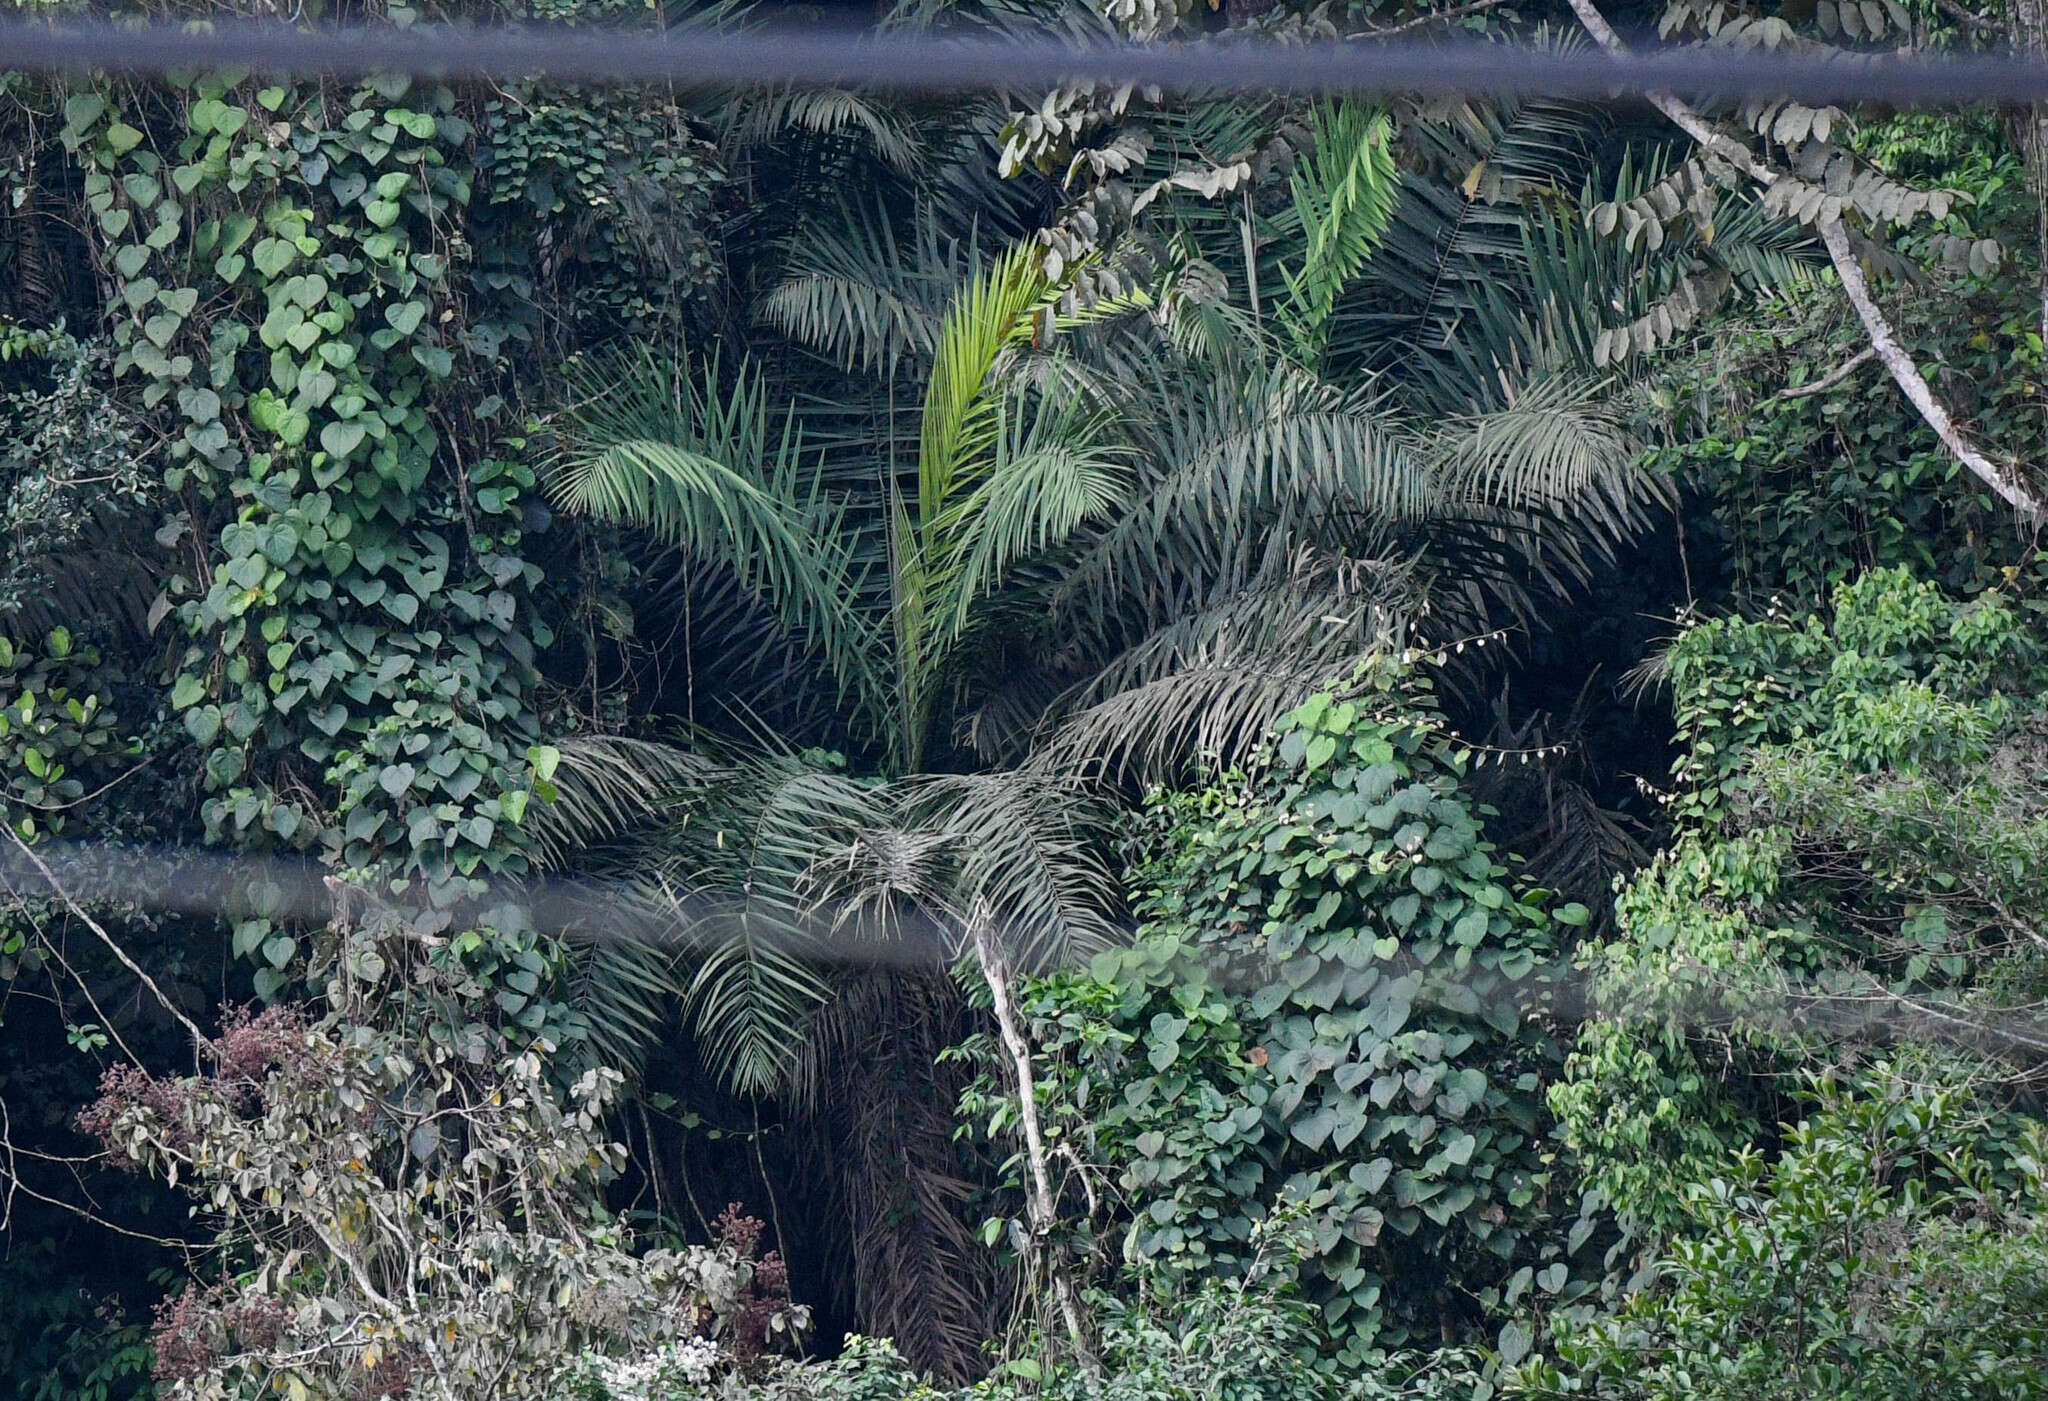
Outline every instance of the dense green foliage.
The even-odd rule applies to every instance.
[[[1820,1084],[1773,1162],[1746,1148],[1704,1179],[1689,1181],[1659,1285],[1632,1297],[1617,1313],[1560,1331],[1561,1366],[1533,1364],[1519,1380],[1532,1394],[1662,1398],[1963,1396],[2014,1399],[2042,1394],[2042,1305],[2048,1301],[2048,1220],[2042,1216],[2039,1126],[2016,1157],[2009,1124],[1986,1126],[1967,1110],[1965,1093],[1915,1082],[1926,1068],[1880,1064],[1853,1085]]]
[[[0,79],[0,1390],[48,1400],[1114,1401],[2048,1395],[2042,1079],[2048,1068],[2048,555],[2038,545],[2048,130],[2040,113],[1906,115],[1778,103],[1323,100],[1093,88],[938,96],[215,72]],[[941,33],[1173,40],[1453,35],[1616,47],[1594,5],[949,0],[885,6],[862,21]],[[1674,4],[1604,16],[1669,44],[2048,49],[2048,6]],[[376,4],[348,21],[600,26],[618,39],[776,18],[749,4]],[[29,19],[212,20],[261,7],[32,0]]]
[[[1568,1275],[1552,1224],[1560,1191],[1545,1151],[1541,1088],[1557,1058],[1529,1021],[1545,997],[1539,970],[1556,949],[1542,891],[1519,892],[1456,784],[1465,762],[1429,714],[1405,704],[1384,661],[1341,698],[1317,697],[1282,722],[1270,765],[1235,786],[1159,803],[1153,821],[1163,845],[1140,870],[1142,930],[1134,947],[1096,957],[1088,975],[1054,979],[1029,997],[1059,1149],[1081,1172],[1105,1175],[1098,1189],[1123,1258],[1170,1278],[1232,1277],[1246,1268],[1258,1222],[1296,1205],[1310,1227],[1302,1281],[1333,1340],[1336,1366],[1357,1369],[1383,1349],[1468,1333],[1485,1308],[1512,1307],[1534,1278],[1556,1295]],[[1585,910],[1567,906],[1556,918],[1583,923]]]
[[[1749,1132],[1773,1122],[1776,1104],[1704,1069],[1704,1059],[1740,1056],[1765,1084],[1841,1040],[1925,1036],[1998,1054],[2023,1077],[2041,1056],[2027,1025],[2041,996],[2038,928],[2041,823],[2037,649],[2019,615],[1994,594],[1960,605],[1900,572],[1878,572],[1838,589],[1830,618],[1720,620],[1691,629],[1673,649],[1669,667],[1684,752],[1674,810],[1686,815],[1677,839],[1618,898],[1620,937],[1580,953],[1606,1017],[1583,1032],[1570,1081],[1552,1094],[1568,1133],[1617,1208],[1652,1221],[1669,1219],[1685,1179],[1669,1175],[1674,1161],[1701,1172]]]

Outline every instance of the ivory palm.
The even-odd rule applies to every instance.
[[[860,206],[814,202],[755,306],[795,356],[741,364],[635,354],[579,368],[556,418],[550,486],[563,506],[647,531],[749,601],[733,647],[773,644],[811,662],[838,715],[815,739],[851,761],[777,738],[746,717],[773,694],[730,693],[726,723],[701,726],[638,822],[580,863],[639,881],[647,902],[709,938],[683,961],[682,990],[706,1064],[746,1093],[802,1093],[829,1075],[842,1098],[872,1089],[832,1048],[875,1047],[871,1026],[939,1015],[917,979],[860,977],[850,1001],[833,957],[885,962],[929,936],[956,948],[973,913],[992,910],[1027,964],[1114,938],[1115,879],[1101,857],[1102,793],[1084,778],[1240,756],[1276,715],[1346,670],[1358,653],[1402,628],[1463,626],[1528,585],[1516,572],[1547,527],[1568,551],[1639,514],[1622,435],[1552,428],[1538,463],[1502,445],[1508,418],[1548,403],[1497,404],[1487,368],[1463,415],[1415,412],[1415,383],[1360,356],[1357,305],[1411,190],[1396,191],[1388,116],[1361,108],[1311,112],[1310,151],[1278,198],[1233,224],[1213,207],[1154,206],[1166,245],[1148,292],[1079,311],[1024,248],[993,252],[928,191]],[[937,1154],[948,1140],[942,1108],[908,1115],[926,1148],[850,1164],[849,1182],[915,1173],[911,1226],[883,1192],[849,1189],[869,1312],[916,1280],[958,1277],[963,1263],[903,1274],[958,1226]],[[568,748],[563,769],[602,801],[600,775],[632,754]],[[1582,527],[1562,510],[1610,482],[1625,490]],[[903,1151],[853,1132],[853,1151]]]
[[[738,576],[829,667],[846,701],[846,732],[876,757],[874,778],[824,771],[789,750],[725,748],[674,800],[690,816],[655,837],[659,889],[721,905],[733,931],[697,965],[686,992],[709,1061],[746,1093],[775,1089],[794,1062],[803,1018],[825,994],[803,955],[848,932],[843,911],[906,907],[945,926],[976,900],[993,898],[1019,936],[1046,957],[1104,942],[1114,884],[1080,839],[1090,809],[1040,774],[918,781],[932,743],[937,699],[959,645],[979,623],[978,609],[1020,557],[1062,540],[1117,501],[1120,469],[1091,415],[1012,401],[991,370],[1051,310],[1035,259],[1014,252],[995,259],[961,289],[936,331],[913,483],[882,472],[856,492],[832,487],[822,454],[806,448],[794,412],[771,410],[761,374],[745,366],[725,388],[714,365],[664,367],[644,357],[581,369],[572,405],[560,415],[550,486],[567,509],[641,526]],[[904,855],[934,833],[954,845],[948,879]],[[861,871],[871,884],[850,889],[846,871]],[[1013,858],[1042,873],[1019,881]]]

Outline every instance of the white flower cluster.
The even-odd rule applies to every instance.
[[[709,1338],[696,1338],[669,1344],[636,1358],[613,1358],[590,1355],[584,1360],[608,1401],[683,1401],[698,1394],[712,1379],[721,1360],[718,1345]]]

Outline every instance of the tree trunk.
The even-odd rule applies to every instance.
[[[973,1025],[972,1011],[945,972],[875,968],[838,982],[833,1001],[819,1014],[791,1105],[804,1129],[793,1143],[806,1158],[812,1210],[825,1210],[845,1224],[848,1255],[843,1285],[859,1332],[894,1338],[912,1367],[960,1382],[975,1380],[988,1365],[982,1342],[1003,1329],[1011,1292],[1007,1274],[977,1236],[971,1214],[982,1171],[963,1159],[953,1117],[968,1067],[939,1059],[943,1050],[962,1041]]]

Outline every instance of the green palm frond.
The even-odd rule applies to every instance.
[[[577,734],[554,742],[560,756],[553,782],[555,791],[551,800],[530,806],[523,827],[536,844],[538,863],[543,870],[564,871],[579,856],[611,844],[661,819],[681,795],[713,778],[717,769],[710,759],[675,746],[621,736]]]
[[[648,1053],[663,1042],[676,1000],[683,990],[672,951],[637,938],[570,938],[565,999],[582,1017],[590,1044],[609,1064],[637,1072],[644,1067]]]
[[[1315,691],[1346,675],[1362,654],[1389,645],[1418,602],[1408,567],[1399,563],[1303,559],[1288,577],[1226,596],[1184,613],[1140,639],[1053,703],[1030,765],[1056,771],[1163,779],[1188,773],[1202,764],[1226,765],[1242,761],[1277,719]]]
[[[760,375],[743,370],[732,385],[722,384],[714,361],[694,377],[643,352],[623,359],[581,362],[568,375],[572,404],[553,419],[554,444],[544,464],[549,492],[564,510],[650,530],[665,542],[727,567],[825,657],[844,688],[867,697],[877,689],[869,671],[869,628],[851,607],[863,588],[862,560],[849,544],[844,504],[828,493],[815,462],[808,464],[791,416],[776,434]]]
[[[916,124],[868,95],[846,89],[781,89],[756,99],[740,110],[727,128],[722,148],[734,154],[755,146],[772,145],[793,134],[845,139],[858,143],[891,170],[902,175],[915,175],[929,164],[931,154]]]
[[[1668,479],[1641,466],[1641,446],[1625,425],[1604,383],[1555,375],[1517,386],[1505,405],[1451,419],[1431,436],[1445,489],[1460,499],[1530,517],[1568,519],[1590,540],[1616,542],[1646,525],[1650,509],[1675,506],[1675,493]]]
[[[737,1094],[758,1098],[774,1093],[786,1080],[802,1047],[807,1020],[829,997],[829,988],[807,961],[790,953],[784,945],[788,930],[777,920],[759,918],[743,908],[726,913],[721,937],[709,947],[683,992],[683,1011],[691,1026],[704,1067]]]
[[[704,757],[676,747],[619,736],[581,735],[559,739],[553,798],[530,807],[523,826],[535,843],[537,863],[543,873],[595,876],[601,884],[587,889],[572,883],[549,903],[569,920],[562,929],[568,960],[566,1000],[582,1016],[592,1045],[609,1063],[638,1071],[651,1047],[658,1045],[683,985],[678,977],[671,914],[662,901],[623,877],[620,848],[657,830],[681,797],[715,777],[716,765]]]
[[[845,205],[834,220],[808,229],[792,246],[787,270],[758,306],[759,319],[846,369],[893,377],[903,365],[929,363],[949,301],[972,267],[968,250],[942,240],[931,218],[913,219],[910,241],[899,241],[895,220],[867,205]]]
[[[918,520],[928,526],[943,514],[957,485],[972,485],[971,476],[993,450],[998,439],[1002,396],[991,391],[990,372],[1002,351],[1028,333],[1027,314],[1037,308],[1047,287],[1036,250],[1021,246],[1003,254],[986,272],[963,288],[947,312],[936,343],[924,404],[920,434]]]
[[[769,751],[746,758],[691,799],[668,831],[668,850],[644,889],[670,912],[677,940],[702,954],[683,992],[683,1006],[706,1067],[741,1094],[767,1095],[782,1082],[799,1051],[805,1020],[828,993],[816,963],[831,950],[833,872],[848,859],[863,833],[886,825],[889,815],[876,786],[814,767],[799,756]]]
[[[1220,587],[1246,586],[1267,567],[1276,548],[1284,558],[1344,517],[1417,520],[1432,515],[1440,500],[1431,465],[1417,452],[1417,440],[1367,392],[1343,390],[1282,364],[1244,380],[1195,381],[1158,371],[1123,426],[1133,441],[1136,484],[1118,518],[1085,542],[1052,596],[1059,613],[1098,627],[1126,598],[1145,595],[1171,611]]]
[[[1525,225],[1558,195],[1578,190],[1609,120],[1599,109],[1572,103],[1530,102],[1455,102],[1442,109],[1427,107],[1401,130],[1417,169],[1404,171],[1397,200],[1380,245],[1357,279],[1356,289],[1332,314],[1326,356],[1331,364],[1379,367],[1433,395],[1428,413],[1477,387],[1466,368],[1453,369],[1445,384],[1441,357],[1455,343],[1474,334],[1470,322],[1498,308],[1505,290],[1510,308],[1524,305],[1514,290],[1524,286]],[[1492,358],[1513,360],[1510,348],[1502,344]]]
[[[1281,266],[1288,294],[1276,314],[1305,364],[1319,363],[1328,320],[1345,289],[1363,268],[1391,220],[1399,185],[1392,153],[1392,125],[1387,113],[1355,103],[1320,103],[1312,116],[1312,148],[1296,167],[1290,182],[1291,216],[1276,229],[1277,236],[1298,238],[1302,246],[1298,264]]]
[[[953,504],[937,524],[936,536],[952,548],[946,572],[950,603],[940,621],[956,635],[966,630],[975,605],[992,592],[1014,562],[1062,543],[1085,523],[1106,521],[1125,497],[1128,472],[1119,451],[1101,443],[1101,416],[1043,406],[1027,426],[1019,412],[1008,413],[988,469],[971,494]]]

